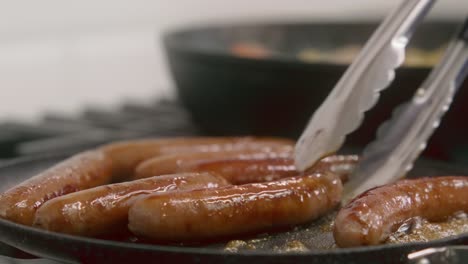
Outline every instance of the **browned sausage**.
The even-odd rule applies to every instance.
[[[113,171],[114,177],[117,181],[123,179],[132,175],[135,168],[139,163],[147,159],[164,154],[184,153],[193,152],[210,152],[235,151],[251,149],[261,150],[269,148],[276,145],[283,146],[293,146],[293,141],[287,139],[277,138],[234,137],[195,137],[191,138],[177,138],[149,139],[135,140],[113,143],[101,148],[110,158],[113,162]]]
[[[263,182],[266,182],[288,177],[297,176],[301,174],[296,170],[293,159],[277,158],[270,159],[220,159],[195,163],[189,166],[181,166],[176,172],[208,172],[217,174],[223,177],[231,183],[236,185],[243,184]]]
[[[190,152],[209,151],[213,152],[234,149],[263,148],[267,145],[278,144],[289,145],[293,144],[290,140],[274,138],[229,137],[225,138],[217,138],[201,137],[199,138],[178,138],[128,141],[115,143],[104,146],[97,150],[78,154],[37,175],[0,195],[0,217],[22,224],[31,225],[35,211],[45,202],[57,196],[93,187],[111,182],[120,181],[131,175],[136,165],[143,160],[161,154],[184,152]]]
[[[220,177],[206,173],[192,173],[188,174],[168,175],[150,178],[134,181],[101,186],[77,192],[56,198],[47,202],[41,207],[37,211],[35,216],[34,225],[48,230],[76,235],[91,236],[101,235],[115,233],[126,229],[129,208],[135,199],[151,193],[163,192],[164,193],[176,190],[185,190],[205,188],[212,188],[229,185],[227,181]]]
[[[459,211],[468,212],[468,177],[458,176],[425,178],[401,181],[369,190],[356,198],[340,210],[335,220],[334,235],[337,244],[341,247],[349,247],[365,245],[373,245],[381,243],[405,221],[414,217],[421,217],[431,221],[440,221]]]
[[[219,159],[255,159],[255,160],[264,158],[275,157],[286,157],[291,156],[292,146],[286,145],[279,145],[275,144],[262,150],[254,149],[249,149],[230,151],[206,152],[191,152],[177,153],[159,156],[146,160],[137,166],[135,170],[135,178],[144,178],[159,175],[174,173],[182,171],[188,171],[184,168],[192,166],[192,164],[208,160]]]
[[[327,212],[339,203],[341,197],[342,187],[340,179],[335,175],[330,173],[324,174],[317,174],[299,177],[293,177],[265,183],[256,183],[244,185],[224,187],[216,189],[200,190],[153,195],[138,200],[131,207],[129,213],[129,228],[134,234],[161,241],[186,241],[201,240],[245,233],[265,231],[274,228],[304,223],[313,220]]]
[[[322,159],[318,162],[311,168],[306,171],[317,171],[321,172],[325,171],[329,171],[338,175],[339,175],[343,183],[347,181],[349,176],[353,171],[358,162],[359,158],[357,155],[332,155],[334,156],[329,156]]]
[[[111,181],[112,162],[104,155],[99,151],[88,151],[72,157],[45,171],[12,188],[0,195],[0,217],[19,223],[27,225],[31,225],[33,221],[35,211],[45,202],[55,197],[85,189],[108,183]]]
[[[354,167],[357,163],[357,156],[332,156],[321,160],[311,168],[304,173],[297,171],[294,165],[294,160],[290,158],[280,158],[228,159],[221,159],[197,162],[184,166],[180,166],[176,172],[210,172],[218,174],[224,177],[233,184],[243,184],[276,180],[287,177],[310,174],[317,172],[331,172],[340,176],[342,182],[345,182]]]

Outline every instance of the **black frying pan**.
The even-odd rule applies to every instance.
[[[332,23],[276,23],[214,25],[195,28],[186,28],[168,33],[163,38],[168,60],[180,99],[190,111],[194,119],[205,134],[226,135],[246,134],[251,135],[275,135],[296,138],[300,135],[312,113],[323,101],[346,69],[348,63],[342,63],[297,59],[300,51],[309,48],[315,49],[331,56],[335,51],[350,45],[364,45],[379,23],[336,22]],[[403,66],[397,70],[395,80],[389,88],[383,91],[378,104],[365,115],[364,125],[347,137],[346,144],[350,146],[363,146],[373,140],[377,126],[390,117],[392,110],[399,104],[410,99],[420,84],[426,77],[432,65],[421,65],[417,66]],[[468,122],[465,122],[468,109],[468,80],[459,90],[450,110],[445,116],[440,126],[433,136],[424,154],[429,158],[457,161],[468,161]],[[432,51],[446,44],[462,21],[440,21],[423,24],[417,28],[407,48],[427,51]],[[237,43],[256,43],[272,51],[272,55],[260,59],[232,54],[231,47]]]
[[[301,227],[294,231],[274,233],[267,236],[264,248],[236,253],[229,253],[222,250],[224,243],[220,243],[195,247],[167,246],[121,242],[73,236],[50,232],[17,224],[4,220],[0,220],[0,240],[10,245],[37,256],[45,257],[67,262],[108,263],[137,263],[145,261],[164,263],[210,263],[309,263],[387,263],[404,262],[408,253],[425,248],[454,244],[468,244],[468,234],[461,235],[456,237],[423,243],[399,244],[343,249],[321,249],[320,245],[333,242],[331,234],[315,223],[308,226]],[[38,172],[65,158],[65,156],[22,159],[4,166],[0,169],[1,191],[27,179]],[[468,168],[432,161],[419,161],[409,177],[439,175],[468,175]],[[302,242],[312,248],[317,244],[317,248],[305,253],[279,253],[270,249],[288,240],[298,238],[306,239]]]

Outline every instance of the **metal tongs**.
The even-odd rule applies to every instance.
[[[363,114],[377,103],[380,91],[386,88],[394,79],[395,71],[404,61],[406,46],[414,30],[433,6],[435,0],[404,0],[380,25],[365,45],[324,102],[313,115],[308,125],[298,141],[295,150],[295,164],[300,171],[310,167],[321,158],[337,151],[344,142],[346,135],[358,128],[362,124]],[[345,201],[373,187],[394,181],[403,176],[411,169],[414,161],[425,147],[427,141],[438,125],[444,113],[448,110],[456,91],[468,73],[468,19],[457,35],[451,42],[440,62],[432,71],[411,100],[395,109],[391,118],[379,127],[376,140],[365,148],[360,161],[345,187],[344,196]]]

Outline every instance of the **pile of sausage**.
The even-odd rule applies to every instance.
[[[341,202],[342,184],[357,161],[357,156],[331,156],[323,159],[305,172],[299,172],[295,169],[292,158],[293,142],[287,139],[242,137],[200,137],[138,140],[114,143],[76,155],[8,190],[0,195],[0,217],[12,221],[53,231],[82,236],[98,236],[130,231],[137,236],[158,241],[173,242],[198,241],[266,231],[277,228],[310,222],[336,208]],[[408,218],[419,215],[432,219],[448,216],[458,211],[467,211],[468,181],[463,177],[446,177],[402,182],[369,191],[342,208],[336,219],[334,233],[338,246],[349,246],[381,243],[397,225]],[[443,212],[434,213],[434,208],[443,208]]]

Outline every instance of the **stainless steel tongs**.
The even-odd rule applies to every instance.
[[[305,170],[321,158],[338,150],[344,142],[346,135],[358,128],[362,124],[363,114],[377,103],[380,91],[386,88],[394,79],[395,71],[404,61],[406,46],[414,30],[430,10],[435,0],[404,0],[380,25],[365,45],[324,102],[314,114],[296,145],[295,154],[295,162],[298,169]],[[395,109],[392,118],[380,126],[375,141],[366,147],[356,170],[345,187],[345,200],[373,187],[393,181],[405,175],[426,145],[427,141],[438,125],[444,113],[448,110],[457,89],[468,73],[468,19],[460,31],[448,47],[440,62],[433,70],[411,100]]]

